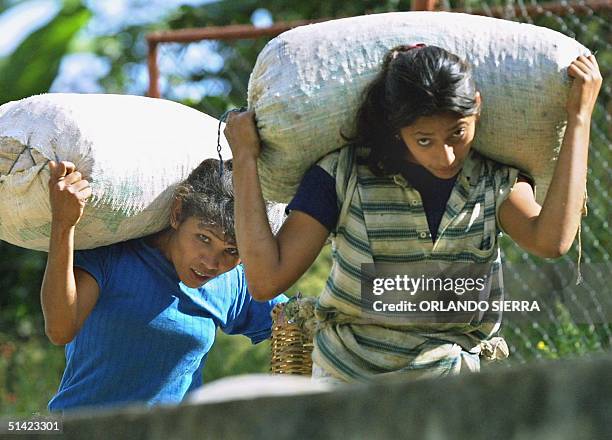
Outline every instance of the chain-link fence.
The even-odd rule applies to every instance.
[[[515,363],[541,358],[559,358],[608,350],[612,341],[612,290],[606,277],[612,270],[609,226],[612,203],[608,191],[612,173],[609,165],[612,154],[611,140],[612,135],[611,120],[612,58],[610,14],[612,9],[609,1],[541,3],[535,1],[491,0],[443,0],[439,3],[429,0],[417,0],[412,4],[418,9],[432,8],[485,15],[547,27],[576,39],[596,53],[604,82],[593,119],[588,177],[588,215],[582,223],[581,246],[576,245],[570,253],[561,259],[550,262],[530,256],[507,238],[503,239],[507,292],[511,298],[553,300],[539,318],[533,319],[533,315],[508,314],[502,331],[509,343]],[[295,25],[279,23],[265,29],[248,26],[231,26],[224,28],[197,29],[149,35],[150,51],[149,64],[151,84],[149,94],[186,103],[216,117],[229,108],[244,105],[249,74],[259,52],[271,37]],[[580,286],[575,285],[579,257],[584,280]]]
[[[610,16],[610,2],[581,2],[539,3],[535,1],[454,1],[443,0],[440,9],[475,13],[547,27],[578,40],[596,54],[604,81],[593,118],[588,175],[588,216],[582,221],[580,250],[577,239],[575,248],[562,259],[549,262],[530,256],[506,237],[503,242],[506,263],[504,271],[509,296],[538,300],[544,296],[556,299],[554,306],[540,319],[520,319],[511,313],[505,321],[503,332],[511,347],[514,361],[523,361],[535,358],[557,358],[594,352],[608,349],[612,341],[612,298],[612,289],[606,277],[612,270],[610,258],[611,244],[609,226],[612,203],[608,190],[612,175],[609,164],[612,157],[611,134],[612,54]],[[584,280],[580,286],[575,284],[579,252]]]

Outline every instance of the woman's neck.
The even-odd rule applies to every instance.
[[[456,180],[457,177],[460,171],[455,175],[447,179],[438,177],[433,174],[423,166],[417,163],[410,161],[406,161],[402,170],[402,174],[409,182],[411,177],[415,178],[419,180],[425,180],[429,182],[448,182]]]
[[[162,254],[168,261],[172,262],[171,253],[171,245],[173,238],[174,232],[173,228],[170,227],[165,229],[146,238],[145,241],[151,246],[159,250]]]

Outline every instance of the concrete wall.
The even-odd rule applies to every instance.
[[[64,420],[64,437],[70,439],[149,439],[153,440],[192,439],[395,439],[406,438],[440,440],[445,439],[524,439],[535,440],[544,439],[567,440],[612,438],[612,355],[589,359],[540,363],[510,368],[496,367],[479,374],[416,382],[393,381],[371,385],[354,385],[328,393],[282,397],[271,397],[248,400],[153,409],[133,408],[112,412],[71,416]],[[41,435],[41,439],[51,438]]]

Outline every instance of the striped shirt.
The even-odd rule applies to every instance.
[[[465,355],[476,354],[499,329],[501,313],[488,312],[477,321],[464,324],[407,324],[389,320],[365,307],[361,293],[362,264],[379,263],[421,264],[425,262],[458,263],[487,263],[491,282],[490,300],[503,298],[500,251],[498,243],[500,231],[496,213],[517,179],[518,170],[497,163],[472,152],[467,159],[452,191],[439,227],[436,240],[432,240],[419,192],[400,175],[374,176],[364,161],[368,150],[348,146],[323,158],[318,165],[335,178],[340,217],[332,238],[333,267],[316,309],[319,329],[315,337],[314,361],[333,376],[346,380],[367,380],[375,375],[400,373],[415,377],[432,377],[459,371]]]

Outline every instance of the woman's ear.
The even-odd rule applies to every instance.
[[[475,95],[475,99],[477,106],[477,117],[480,117],[481,112],[482,108],[482,99],[481,95],[479,91],[476,91]]]
[[[180,224],[182,204],[180,199],[174,199],[174,201],[171,209],[170,220],[170,224],[172,228],[177,229]]]

